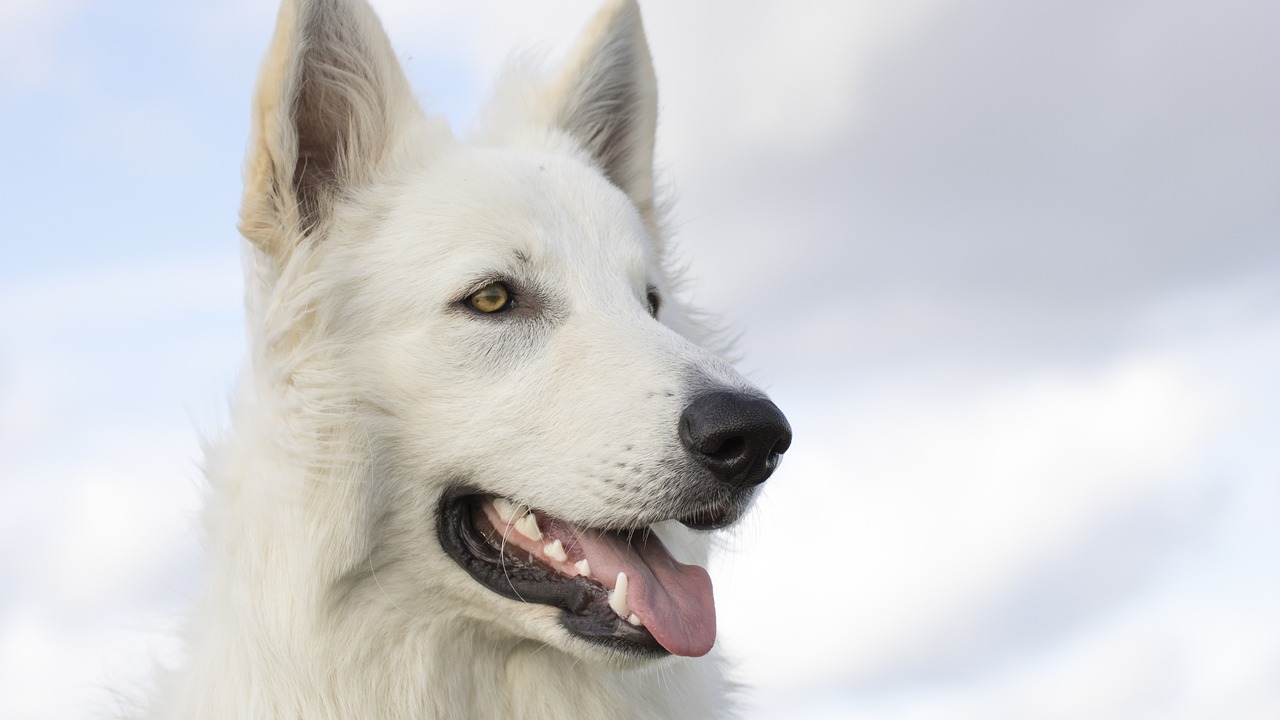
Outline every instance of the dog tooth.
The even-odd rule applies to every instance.
[[[505,498],[498,497],[493,499],[493,504],[501,519],[505,522],[510,522],[515,515],[515,507],[513,503]]]
[[[634,626],[643,626],[643,622],[635,613],[631,613],[627,618],[627,621]]]
[[[592,576],[589,564],[587,560],[583,559],[574,564],[581,576],[588,577]]]
[[[628,581],[624,572],[619,572],[616,579],[615,587],[609,594],[609,605],[620,617],[627,618],[631,613],[628,605],[627,598]]]
[[[562,562],[568,559],[560,539],[556,539],[544,546],[544,551],[549,557]]]
[[[542,539],[542,534],[537,524],[536,516],[532,513],[528,513],[515,521],[515,528],[523,535],[531,540],[538,541]]]

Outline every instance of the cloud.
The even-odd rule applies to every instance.
[[[942,333],[956,323],[998,353],[1043,348],[1041,357],[1079,352],[1087,345],[1113,346],[1152,302],[1191,286],[1244,281],[1275,284],[1279,273],[1280,171],[1269,159],[1280,155],[1280,137],[1264,128],[1280,125],[1280,100],[1249,80],[1259,67],[1280,64],[1280,52],[1261,29],[1280,21],[1273,7],[1260,3],[1185,4],[1160,10],[1159,21],[1106,4],[1042,5],[983,1],[938,9],[865,57],[831,52],[833,68],[857,63],[857,88],[832,85],[828,93],[788,103],[786,92],[765,84],[757,90],[785,109],[760,132],[774,138],[768,143],[743,142],[732,133],[700,128],[684,157],[713,159],[680,182],[688,195],[715,184],[717,198],[681,209],[683,247],[704,282],[701,299],[719,310],[772,327],[801,327],[815,314],[849,345],[880,345],[921,320],[936,320],[920,331]],[[736,127],[736,117],[718,114],[728,101],[699,102],[689,91],[683,101],[707,120],[683,128]],[[842,132],[804,136],[811,109],[839,118]],[[885,317],[883,328],[864,325],[862,315]]]
[[[7,578],[0,596],[0,714],[9,717],[77,717],[115,705],[115,691],[127,690],[150,675],[155,657],[173,657],[175,642],[168,632],[195,592],[199,563],[195,535],[202,487],[198,481],[196,426],[212,427],[220,414],[242,343],[239,325],[239,269],[216,258],[194,258],[73,270],[12,280],[0,292],[0,505],[0,567]]]
[[[659,79],[665,123],[660,131],[660,148],[677,166],[680,185],[697,180],[723,163],[786,154],[821,154],[856,125],[866,81],[878,54],[909,37],[936,7],[936,2],[878,4],[850,3],[835,5],[817,0],[781,4],[765,2],[673,3],[645,3],[644,8]]]
[[[1280,458],[1261,440],[1280,428],[1280,397],[1269,377],[1280,358],[1280,316],[1225,332],[1209,346],[1192,336],[1126,353],[1100,365],[956,387],[907,375],[915,383],[806,396],[813,405],[794,407],[795,451],[716,570],[723,639],[756,685],[761,717],[828,712],[869,718],[1156,717],[1175,700],[1185,717],[1213,717],[1211,709],[1229,701],[1258,712],[1278,701],[1255,668],[1280,664],[1280,645],[1271,627],[1280,578],[1256,573],[1280,547],[1273,514]],[[832,397],[855,401],[845,407],[823,402]],[[1233,657],[1257,658],[1258,667],[1235,661]],[[1217,630],[1197,630],[1195,617]],[[1220,661],[1235,671],[1212,671]]]
[[[826,630],[807,641],[840,653],[842,672],[867,673],[905,660],[893,658],[905,650],[909,663],[923,660],[916,633],[935,638],[938,623],[964,622],[968,612],[1006,595],[1011,579],[1074,547],[1098,523],[1184,481],[1181,469],[1194,461],[1214,438],[1230,403],[1192,369],[1163,357],[1131,357],[1097,370],[1023,377],[969,389],[938,386],[865,388],[854,407],[796,407],[796,454],[769,493],[760,514],[761,530],[773,538],[741,561],[761,569],[786,568],[789,578],[824,577],[834,595],[823,599],[840,607]],[[785,605],[789,584],[764,580],[747,595],[756,613]],[[808,663],[791,662],[785,673],[800,676],[819,670]],[[752,631],[766,635],[791,633],[784,625]],[[786,532],[799,533],[805,550],[794,550]]]

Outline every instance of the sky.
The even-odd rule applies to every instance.
[[[1280,129],[1280,5],[1262,0],[978,0],[654,2],[641,2],[662,97],[657,156],[676,201],[675,242],[693,280],[689,296],[739,335],[740,366],[789,414],[796,442],[747,521],[724,537],[713,569],[723,647],[737,660],[751,719],[1247,719],[1280,717]],[[251,89],[276,13],[271,2],[8,0],[0,7],[0,248],[0,717],[100,718],[180,649],[174,634],[199,587],[200,435],[219,426],[244,353],[236,216]],[[556,58],[596,7],[594,2],[374,1],[421,100],[463,133],[510,50],[535,47]]]

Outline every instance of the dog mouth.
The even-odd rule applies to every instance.
[[[634,655],[660,656],[670,654],[694,657],[705,655],[712,648],[716,633],[715,610],[710,577],[703,567],[677,562],[650,527],[611,529],[588,527],[491,495],[470,494],[445,498],[439,517],[439,537],[446,552],[478,582],[499,595],[524,602],[546,604],[560,609],[559,621],[569,632],[585,640]],[[697,525],[722,525],[720,520]]]

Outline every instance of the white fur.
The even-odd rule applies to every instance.
[[[677,298],[663,244],[652,167],[656,88],[636,5],[625,0],[604,7],[559,75],[544,81],[514,70],[501,85],[476,141],[464,143],[418,108],[375,16],[362,0],[287,0],[260,79],[242,215],[251,360],[234,399],[231,430],[208,447],[207,588],[190,630],[188,658],[166,681],[150,712],[158,718],[711,718],[731,714],[723,663],[716,651],[700,659],[635,660],[577,639],[559,627],[553,608],[510,601],[479,585],[441,551],[434,520],[441,494],[458,479],[592,525],[654,523],[688,484],[678,476],[662,483],[664,458],[681,451],[673,429],[692,383],[751,389],[727,364],[700,346],[706,338]],[[543,294],[538,306],[516,322],[468,313],[458,302],[485,280],[510,277]],[[681,560],[706,563],[708,536],[665,521],[655,528]],[[645,297],[650,285],[663,297],[659,323],[649,317]]]

